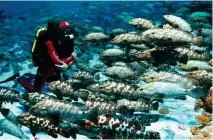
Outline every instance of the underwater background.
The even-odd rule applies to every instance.
[[[212,11],[212,1],[83,1],[36,1],[32,2],[24,1],[0,1],[0,102],[1,106],[0,125],[1,134],[0,139],[65,139],[69,138],[84,139],[99,139],[103,138],[112,139],[187,139],[212,139]],[[38,29],[47,26],[47,22],[52,19],[69,22],[75,31],[74,40],[75,44],[74,51],[75,64],[62,74],[62,80],[45,84],[41,93],[31,93],[27,91],[18,83],[17,78],[27,73],[35,75],[38,67],[33,66],[31,49]],[[47,100],[50,105],[43,107],[36,104]],[[73,115],[76,120],[62,119]],[[43,115],[38,109],[46,109]],[[89,112],[87,117],[82,118],[85,112]],[[89,114],[95,109],[97,114]],[[57,113],[52,113],[55,108]],[[77,114],[73,111],[77,108]],[[164,15],[174,15],[167,17]]]

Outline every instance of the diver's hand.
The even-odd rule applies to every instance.
[[[56,68],[62,71],[67,71],[68,69],[68,65],[66,63],[62,62],[62,65],[59,65],[55,64]]]

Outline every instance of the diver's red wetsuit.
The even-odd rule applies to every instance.
[[[28,79],[22,77],[16,80],[25,88],[25,89],[31,92],[40,92],[46,80],[48,82],[59,80],[61,79],[61,74],[60,76],[61,71],[57,69],[55,65],[59,65],[59,66],[65,63],[69,66],[72,66],[75,62],[74,58],[70,55],[73,51],[74,44],[73,43],[69,44],[67,44],[64,46],[57,45],[55,46],[53,42],[54,41],[48,40],[45,42],[46,50],[48,57],[49,58],[43,58],[47,60],[44,60],[44,62],[39,64],[37,72],[35,78],[34,84],[33,86],[29,80],[28,82]],[[66,23],[66,24],[62,22],[59,27],[62,28],[70,27],[70,25]],[[72,46],[67,46],[70,45]]]

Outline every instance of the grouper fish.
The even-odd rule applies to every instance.
[[[18,102],[22,97],[20,93],[21,92],[19,92],[15,90],[9,89],[11,88],[4,87],[0,87],[0,102],[8,102],[13,103],[14,102]]]
[[[67,138],[69,138],[71,135],[74,138],[76,138],[76,131],[69,130],[65,130],[61,128],[59,128],[55,125],[53,121],[38,117],[35,116],[28,113],[25,113],[18,116],[17,119],[20,124],[25,126],[29,128],[33,136],[36,136],[36,132],[40,131],[42,132],[46,132],[46,133],[54,138],[55,138],[59,137],[56,135],[59,134]]]
[[[6,119],[1,119],[0,122],[0,130],[2,131],[0,135],[1,137],[5,131],[6,132],[15,136],[21,139],[31,139],[25,134],[24,134],[20,127]]]
[[[1,113],[5,118],[18,126],[19,126],[18,122],[17,121],[17,116],[11,111],[10,110],[10,109],[5,108],[1,108],[0,111]]]
[[[201,93],[201,89],[199,87],[193,88],[186,88],[182,85],[177,83],[165,82],[151,82],[153,83],[148,83],[143,85],[139,88],[137,89],[138,97],[144,97],[152,99],[172,98],[176,98],[186,96],[184,95],[188,95],[191,96],[195,98],[199,98]]]
[[[55,100],[51,99],[47,99],[39,102],[30,108],[29,112],[34,115],[36,116],[43,117],[48,117],[61,120],[71,121],[85,119],[89,119],[93,117],[97,114],[98,114],[98,109],[94,108],[93,109],[89,109],[85,104],[78,102],[73,102],[71,103],[63,101]]]

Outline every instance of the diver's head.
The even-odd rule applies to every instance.
[[[67,22],[61,22],[57,20],[50,20],[49,22],[48,20],[48,25],[47,27],[50,39],[55,40],[69,40],[74,38],[74,34],[73,36],[74,31],[70,24]]]
[[[74,37],[73,32],[74,34],[74,31],[70,24],[67,22],[64,21],[59,24],[59,28],[61,32],[61,35],[65,37],[67,39],[73,39]]]

